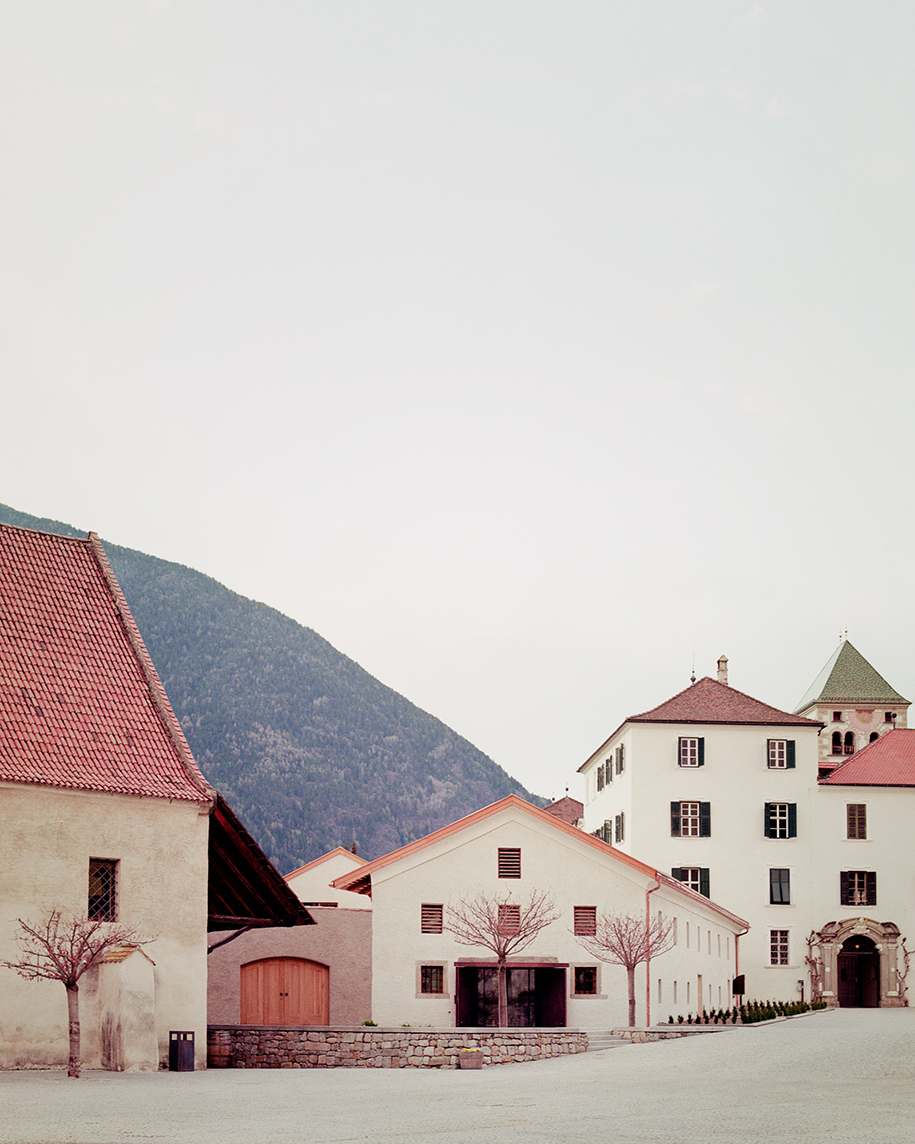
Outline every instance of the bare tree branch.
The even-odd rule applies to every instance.
[[[595,933],[591,935],[577,935],[577,940],[593,955],[603,962],[625,966],[627,973],[629,1004],[629,1025],[634,1028],[636,1003],[635,996],[635,969],[640,964],[660,956],[669,951],[675,944],[673,919],[663,919],[658,915],[649,922],[644,918],[626,914],[602,914],[598,915]]]
[[[54,909],[43,923],[34,925],[18,918],[20,931],[15,938],[23,954],[18,961],[0,961],[0,966],[11,969],[27,980],[47,979],[61,981],[67,990],[70,1046],[68,1075],[75,1078],[80,1076],[80,1032],[78,1008],[78,982],[86,971],[100,962],[110,950],[127,947],[136,948],[152,939],[141,939],[133,929],[116,923],[76,917],[64,922],[60,911]]]
[[[496,958],[498,974],[499,1004],[498,1020],[500,1028],[507,1025],[506,963],[509,957],[520,952],[530,944],[541,930],[558,918],[554,903],[546,892],[534,892],[525,904],[512,902],[510,893],[490,895],[482,891],[473,898],[462,898],[457,905],[448,908],[445,928],[462,945],[483,947],[492,951]]]

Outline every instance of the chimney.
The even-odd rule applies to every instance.
[[[728,684],[728,660],[726,656],[722,655],[718,661],[717,679],[719,683],[726,685]]]

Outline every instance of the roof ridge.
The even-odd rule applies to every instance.
[[[198,788],[211,807],[215,805],[217,792],[207,781],[197,765],[179,722],[175,714],[131,612],[125,596],[114,574],[98,535],[90,530],[87,540],[91,551],[99,567],[112,598],[130,644],[145,678],[154,707],[172,744],[179,762],[192,784]]]

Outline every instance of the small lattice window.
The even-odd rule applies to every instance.
[[[577,995],[597,995],[597,967],[593,966],[577,966],[574,971],[574,990]]]
[[[92,920],[113,921],[117,919],[117,868],[118,864],[116,860],[91,858],[89,862],[88,897],[88,918]]]
[[[521,878],[521,848],[498,848],[498,878]]]
[[[426,994],[444,994],[444,967],[440,965],[422,965],[420,975],[421,983],[421,993]]]
[[[596,906],[574,906],[574,934],[580,936],[594,936],[596,933]]]
[[[775,965],[789,965],[789,931],[781,929],[774,929],[770,931],[770,964]]]

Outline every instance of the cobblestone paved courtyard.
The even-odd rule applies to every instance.
[[[135,1074],[87,1073],[77,1082],[60,1073],[0,1073],[0,1144],[131,1144],[135,1142],[205,1144],[310,1144],[442,1142],[446,1144],[565,1142],[755,1142],[909,1144],[915,1139],[915,1011],[906,1010],[841,1010],[755,1027],[480,1071],[344,1069]]]

